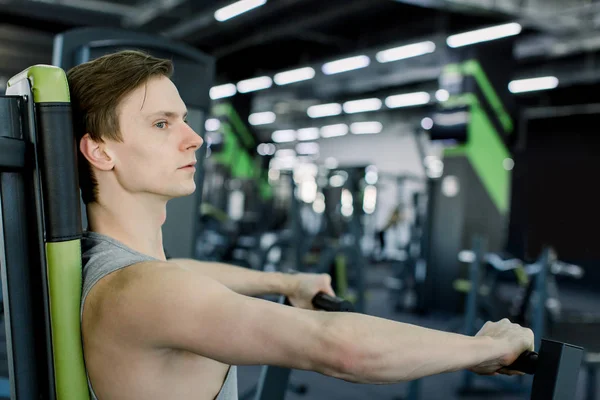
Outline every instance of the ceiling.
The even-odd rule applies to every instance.
[[[368,97],[378,97],[399,91],[435,90],[436,80],[446,60],[447,50],[444,41],[448,35],[499,23],[518,21],[524,30],[515,40],[515,56],[519,65],[513,77],[526,77],[553,74],[560,77],[561,86],[557,90],[523,96],[518,101],[527,106],[577,103],[582,101],[600,101],[591,89],[582,97],[580,87],[595,88],[600,80],[600,64],[597,55],[600,44],[600,2],[591,0],[270,0],[263,6],[228,21],[218,23],[213,16],[216,10],[231,3],[227,0],[0,0],[0,76],[8,77],[33,64],[51,62],[53,35],[71,28],[86,26],[119,27],[137,31],[155,33],[188,43],[215,57],[217,62],[217,83],[228,83],[263,75],[273,76],[277,72],[309,65],[318,71],[324,62],[359,54],[373,55],[379,50],[423,40],[435,41],[442,50],[422,57],[385,64],[372,63],[368,68],[333,76],[318,73],[313,80],[256,92],[245,100],[252,111],[279,110],[282,116],[274,126],[254,128],[260,140],[267,140],[273,129],[310,122],[306,116],[306,108],[311,104]]]

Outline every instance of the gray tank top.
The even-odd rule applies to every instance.
[[[93,286],[104,277],[113,272],[140,262],[149,261],[156,261],[157,259],[138,252],[126,246],[122,243],[107,236],[94,232],[84,232],[82,238],[83,288],[82,298],[80,312],[83,317],[83,306],[86,298]],[[236,366],[231,366],[221,389],[215,400],[238,400],[237,375]],[[98,400],[94,392],[88,375],[88,384],[92,400]]]

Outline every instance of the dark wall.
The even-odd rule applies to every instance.
[[[508,250],[521,257],[532,259],[538,256],[543,245],[554,246],[560,259],[581,263],[587,267],[585,283],[594,285],[600,282],[600,272],[596,264],[600,264],[600,247],[598,243],[598,230],[600,226],[600,192],[596,186],[600,176],[600,161],[598,157],[600,138],[598,131],[599,115],[577,115],[573,116],[529,121],[527,125],[527,136],[526,149],[515,154],[515,164],[513,180],[511,223]]]

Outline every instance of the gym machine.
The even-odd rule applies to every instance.
[[[509,145],[514,127],[511,116],[510,98],[507,89],[509,66],[503,65],[504,60],[511,60],[511,46],[501,41],[480,48],[469,49],[474,53],[464,55],[459,62],[445,66],[440,78],[440,90],[445,90],[449,96],[448,100],[440,102],[438,109],[431,115],[433,126],[428,132],[430,140],[444,144],[443,156],[439,159],[427,158],[423,159],[429,179],[428,183],[426,223],[422,246],[424,253],[425,271],[420,300],[422,310],[455,314],[462,312],[464,296],[453,289],[453,282],[466,276],[466,272],[455,256],[462,250],[470,246],[470,238],[477,234],[487,236],[489,251],[502,251],[507,236],[510,205],[511,171],[505,164],[510,158]]]

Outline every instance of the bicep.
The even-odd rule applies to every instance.
[[[135,299],[129,306],[138,308],[138,321],[133,322],[132,331],[138,337],[147,337],[153,346],[186,350],[225,363],[235,365],[264,364],[285,366],[300,369],[314,369],[325,350],[321,338],[326,316],[322,313],[294,308],[237,294],[214,280],[192,271],[171,268],[159,273],[156,279],[148,278],[135,292]]]

